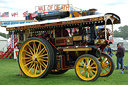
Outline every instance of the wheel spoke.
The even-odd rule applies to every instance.
[[[96,73],[96,71],[94,70],[90,70],[94,73]]]
[[[47,60],[41,60],[47,62],[49,61]]]
[[[86,76],[86,70],[84,73],[84,76]]]
[[[37,54],[41,45],[39,42],[36,52],[36,54]]]
[[[88,76],[89,79],[90,77],[89,76],[89,72],[87,72]]]
[[[89,70],[88,73],[91,74],[92,77],[93,75]]]
[[[88,63],[87,59],[85,59],[86,63],[87,66],[88,64]]]
[[[31,68],[30,68],[28,72],[30,72],[34,66],[35,64],[35,62]]]
[[[24,54],[30,57],[32,57],[32,55],[26,54]]]
[[[85,72],[84,70],[80,72],[81,74]]]
[[[33,61],[30,62],[24,65],[25,66],[26,66],[32,63]]]
[[[91,67],[91,69],[96,69],[96,67]]]
[[[32,61],[32,58],[30,57],[24,57],[21,59],[31,59]]]
[[[47,55],[49,54],[44,54],[37,57],[40,57],[48,59],[48,57],[42,57]]]
[[[39,63],[45,70],[45,66],[40,62]]]
[[[42,71],[42,67],[40,63],[40,74]]]
[[[84,70],[84,68],[83,67],[79,67],[79,70]]]
[[[39,63],[37,63],[37,68],[40,72],[41,74],[40,66],[39,68]]]
[[[106,68],[103,69],[107,72],[108,72]]]
[[[22,51],[25,52],[31,55],[33,55],[31,53],[25,50]]]
[[[33,54],[34,51],[30,45],[31,44],[28,44],[29,48],[28,48],[31,53]],[[33,51],[33,52],[32,53],[32,51]]]
[[[80,63],[79,67],[83,68],[84,66],[85,65],[81,65]]]
[[[27,60],[26,63],[30,62],[31,61],[33,60],[31,59],[29,60]]]
[[[111,64],[109,63],[105,63],[106,66]]]
[[[91,65],[91,68],[94,64],[95,66],[95,63],[91,63],[90,67]]]
[[[106,57],[103,57],[102,62],[104,62],[105,58]]]
[[[30,69],[34,62],[32,62],[28,68],[29,69]]]
[[[37,66],[36,64],[35,73],[36,75],[37,72]]]
[[[105,70],[103,68],[102,71],[103,75],[105,72]]]
[[[42,60],[42,62],[46,68],[46,66],[47,66]]]
[[[109,69],[111,68],[108,66],[104,66]]]
[[[106,59],[104,63],[105,63],[109,60]]]
[[[38,60],[48,62],[48,60],[40,59]]]
[[[81,63],[82,62],[85,67],[85,63],[82,59]]]
[[[33,43],[34,55],[36,52],[36,45],[34,41]]]
[[[88,65],[90,65],[91,59],[90,59],[88,63]]]
[[[43,51],[44,54],[45,48],[44,48],[40,51],[39,52],[37,55],[41,55],[39,54]]]

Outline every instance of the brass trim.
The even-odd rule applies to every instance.
[[[63,51],[88,51],[92,50],[92,47],[87,47],[83,48],[64,48]]]
[[[73,41],[78,41],[82,40],[82,36],[73,36]]]

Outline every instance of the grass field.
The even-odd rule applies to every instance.
[[[27,78],[23,76],[16,76],[19,72],[17,61],[12,59],[2,59],[4,60],[0,60],[0,85],[128,85],[128,71],[125,70],[123,75],[119,72],[122,70],[114,70],[113,74],[108,77],[99,77],[96,81],[92,82],[87,82],[79,80],[79,79],[76,75],[74,69],[72,69],[65,73],[60,75],[53,75],[49,74],[46,78],[39,79]],[[124,53],[126,54],[124,58],[124,64],[128,64],[128,52]],[[115,68],[116,66],[116,58],[114,54],[113,59],[115,63]]]

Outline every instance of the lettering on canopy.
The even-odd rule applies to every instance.
[[[36,6],[36,10],[41,11],[51,11],[56,10],[69,11],[69,5],[65,4],[57,5],[59,4],[55,5],[48,5]]]

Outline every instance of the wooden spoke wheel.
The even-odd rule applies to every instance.
[[[51,72],[51,74],[62,74],[68,71],[68,69],[64,70],[59,70],[53,69]]]
[[[87,81],[95,81],[100,75],[101,71],[101,67],[99,61],[98,61],[96,57],[95,59],[95,56],[89,54],[85,54],[81,56],[76,60],[75,65],[75,72],[78,77],[82,80]]]
[[[31,38],[25,41],[22,45],[19,52],[18,63],[20,68],[24,75],[26,75],[28,77],[35,78],[39,78],[44,77],[50,73],[53,67],[54,61],[54,53],[52,47],[49,43],[49,42],[44,39],[33,37],[35,38]]]
[[[108,76],[112,74],[114,70],[114,66],[115,66],[113,61],[111,57],[112,56],[107,55],[109,54],[102,53],[100,57],[100,60],[102,71],[100,75],[100,76],[104,77],[102,76]]]

